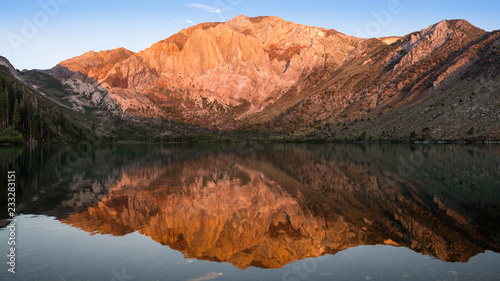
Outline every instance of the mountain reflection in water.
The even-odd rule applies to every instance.
[[[67,224],[94,234],[126,235],[135,231],[184,254],[186,258],[228,262],[242,269],[252,266],[264,268],[280,268],[293,261],[330,254],[361,245],[373,245],[384,244],[408,248],[447,262],[466,262],[472,257],[487,250],[500,252],[500,207],[499,176],[500,150],[492,148],[453,146],[433,146],[333,145],[272,145],[254,154],[241,154],[233,147],[219,146],[202,149],[164,145],[146,149],[125,157],[120,151],[134,148],[113,147],[104,149],[83,160],[81,166],[95,171],[67,175],[71,180],[66,182],[67,191],[59,205],[47,212]],[[94,180],[84,179],[90,173],[99,173],[103,173]],[[104,163],[114,162],[109,157],[121,158],[108,169]]]

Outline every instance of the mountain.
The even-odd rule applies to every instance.
[[[301,25],[275,17],[248,17],[241,15],[227,22],[205,23],[188,28],[137,53],[121,48],[113,50],[87,53],[62,62],[44,73],[57,79],[66,90],[65,99],[70,101],[74,109],[84,112],[82,104],[98,108],[101,114],[134,119],[165,120],[223,132],[271,130],[276,139],[371,140],[456,140],[460,139],[479,140],[500,139],[500,103],[496,97],[499,87],[499,32],[487,32],[472,25],[464,20],[444,20],[425,29],[400,37],[363,39],[346,35],[331,29]],[[160,124],[157,130],[149,133],[159,136],[175,134],[173,130],[163,129]],[[29,81],[34,85],[38,85],[42,79],[35,77]]]
[[[163,117],[202,125],[222,125],[244,113],[256,112],[274,103],[289,89],[304,84],[308,74],[316,68],[324,66],[326,59],[333,70],[357,55],[363,40],[342,34],[332,30],[306,26],[284,21],[277,17],[249,18],[245,16],[239,16],[226,23],[205,23],[183,30],[177,34],[127,58],[124,56],[110,69],[109,61],[114,61],[103,57],[127,52],[122,49],[104,52],[95,60],[96,54],[92,53],[61,62],[57,68],[64,67],[74,72],[79,72],[98,81],[103,86],[107,88],[114,99],[126,113],[148,117]],[[206,115],[219,115],[219,118],[210,119],[207,124]],[[234,127],[234,122],[229,122],[227,129]]]
[[[72,111],[66,111],[62,109],[56,101],[49,100],[42,96],[40,92],[29,86],[24,82],[23,74],[15,69],[6,58],[0,56],[0,143],[21,144],[24,142],[33,143],[38,141],[47,142],[70,142],[80,140],[92,139],[91,126],[91,122],[83,121]]]
[[[96,79],[87,76],[79,72],[74,72],[64,67],[56,67],[50,70],[29,70],[19,71],[14,68],[6,58],[0,56],[0,144],[45,143],[63,143],[85,141],[96,143],[101,141],[112,142],[116,140],[135,141],[149,141],[165,139],[172,141],[221,141],[225,139],[212,130],[184,123],[166,120],[146,118],[125,114],[108,92]],[[111,52],[87,53],[85,57],[90,61],[91,59],[100,60],[101,65],[108,64],[112,66],[123,55],[127,56],[127,51],[117,50],[115,58]],[[86,73],[93,73],[98,70],[89,67]]]

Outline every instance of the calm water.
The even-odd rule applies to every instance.
[[[80,144],[72,146],[49,146],[35,148],[0,148],[2,207],[0,226],[0,280],[188,280],[192,281],[221,280],[500,280],[500,146],[410,145],[250,145],[114,145],[94,147]],[[16,170],[17,180],[16,275],[7,272],[8,236],[6,209],[6,170]]]

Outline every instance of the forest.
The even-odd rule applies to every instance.
[[[0,144],[15,144],[45,142],[71,142],[77,140],[85,140],[89,134],[89,130],[73,121],[65,114],[60,106],[54,106],[50,105],[32,90],[10,77],[0,73]]]

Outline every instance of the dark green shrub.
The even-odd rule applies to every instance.
[[[10,128],[6,128],[0,132],[0,143],[3,144],[23,144],[24,141],[21,133],[9,127]]]

